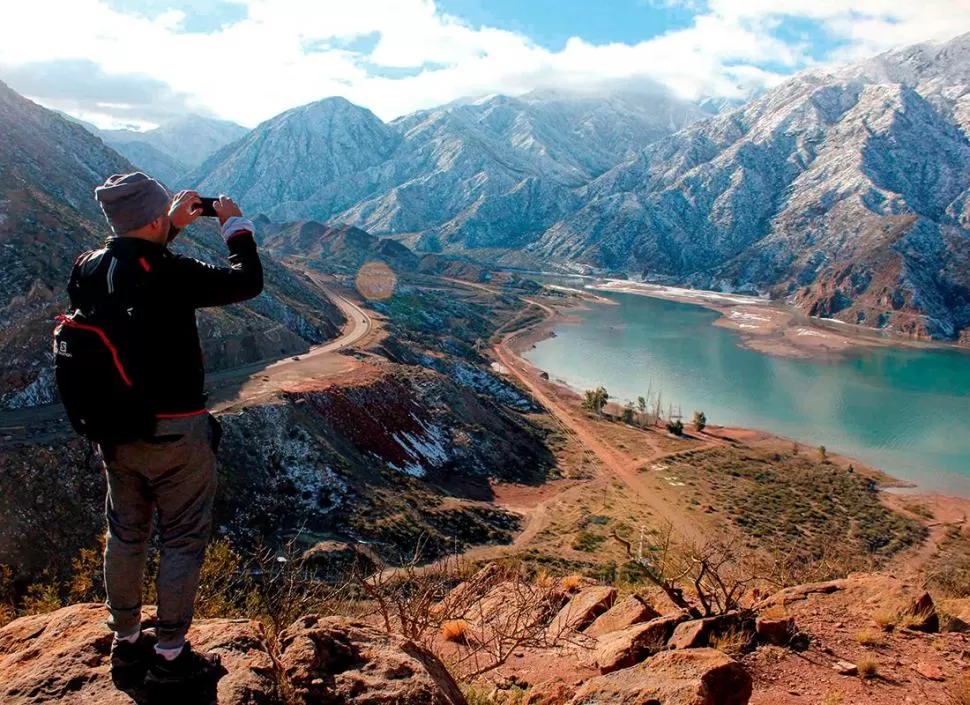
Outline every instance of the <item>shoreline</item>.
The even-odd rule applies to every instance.
[[[886,504],[898,508],[918,502],[929,503],[932,509],[942,511],[951,515],[958,510],[965,516],[970,516],[970,494],[965,495],[955,491],[934,490],[921,486],[916,482],[899,478],[886,471],[851,456],[832,451],[829,458],[845,469],[849,464],[879,479],[878,488]],[[583,304],[562,302],[549,307],[552,314],[510,335],[503,343],[520,364],[531,370],[535,376],[571,395],[582,396],[582,390],[573,387],[566,381],[536,367],[524,354],[540,342],[555,337],[555,326],[570,322],[569,310],[581,309]],[[815,446],[767,430],[726,426],[710,426],[714,430],[793,444],[806,449],[811,449]],[[584,302],[594,303],[603,298],[580,290],[574,290]],[[693,300],[685,303],[698,303]]]
[[[585,288],[594,291],[625,293],[695,305],[717,312],[720,316],[712,325],[736,332],[740,337],[740,347],[764,354],[797,359],[815,359],[834,356],[843,357],[855,353],[883,348],[949,350],[970,354],[965,346],[938,341],[921,341],[832,319],[816,318],[786,304],[760,297],[632,282],[624,280],[597,280]]]

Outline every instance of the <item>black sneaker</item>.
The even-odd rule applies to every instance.
[[[221,660],[218,655],[210,653],[199,653],[192,650],[191,646],[187,641],[180,654],[174,659],[170,661],[156,653],[152,659],[145,680],[145,686],[166,686],[201,685],[214,683],[228,672],[221,666]]]
[[[137,641],[133,643],[114,639],[111,648],[111,676],[116,685],[122,688],[131,687],[141,683],[155,654],[154,647],[157,642],[157,636],[153,629],[142,630]]]

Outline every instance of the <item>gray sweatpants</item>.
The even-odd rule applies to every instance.
[[[159,646],[171,648],[181,645],[192,621],[194,600],[212,521],[212,509],[216,486],[216,460],[212,445],[212,431],[207,414],[183,419],[158,421],[155,439],[117,446],[105,453],[107,482],[106,515],[108,526],[104,565],[107,606],[110,613],[109,626],[120,638],[134,633],[140,628],[143,580],[154,511],[157,507],[160,544],[160,562],[157,583],[158,602]]]

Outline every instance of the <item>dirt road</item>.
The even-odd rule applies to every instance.
[[[239,390],[248,402],[275,392],[283,385],[296,380],[343,373],[353,366],[348,358],[332,354],[356,345],[374,329],[374,322],[364,309],[331,288],[320,285],[345,315],[347,322],[338,338],[310,349],[305,354],[288,357],[277,361],[263,361],[207,375],[207,385],[211,394],[210,407],[220,412],[232,401],[240,401],[231,390]],[[62,406],[57,404],[18,410],[0,411],[0,448],[29,440],[35,443],[52,442],[70,432],[70,427]],[[251,397],[242,390],[252,392]]]

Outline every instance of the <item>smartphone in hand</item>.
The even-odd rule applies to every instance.
[[[213,204],[220,199],[216,198],[200,197],[201,204],[197,210],[199,217],[218,217]]]

